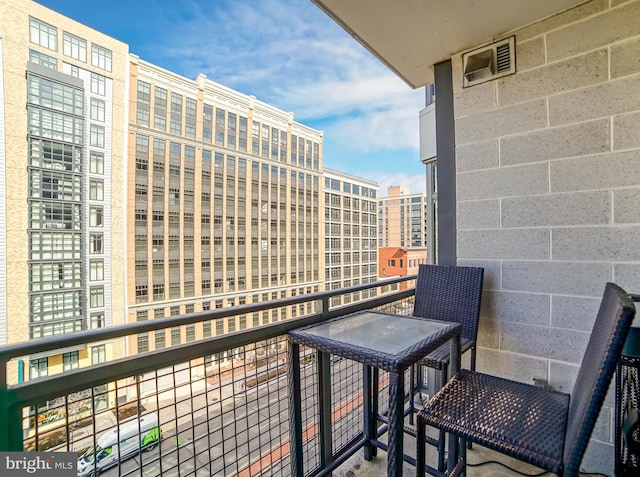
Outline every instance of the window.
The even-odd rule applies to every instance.
[[[80,38],[70,34],[64,31],[63,36],[63,51],[64,55],[68,56],[83,62],[86,62],[87,50],[86,40]]]
[[[92,363],[93,365],[106,362],[106,345],[99,345],[97,346],[93,346],[91,349]]]
[[[96,152],[90,152],[90,172],[96,174],[104,174],[104,154]]]
[[[182,108],[183,96],[177,93],[171,93],[171,112],[173,113],[182,114]]]
[[[46,376],[48,375],[48,357],[40,358],[30,360],[29,379],[34,379]]]
[[[102,328],[105,326],[105,322],[104,315],[103,313],[95,313],[90,315],[90,329],[97,329]]]
[[[103,227],[103,207],[90,207],[89,225],[93,227]]]
[[[103,181],[99,180],[90,180],[90,200],[97,200],[101,201],[104,200],[104,185]]]
[[[104,262],[100,260],[101,261],[95,260],[91,260],[90,263],[90,281],[99,281],[104,280]]]
[[[166,116],[163,114],[154,113],[154,123],[153,128],[162,131],[166,131]],[[147,122],[148,124],[148,119]]]
[[[91,93],[98,94],[105,97],[106,91],[106,77],[103,76],[96,73],[91,73]]]
[[[28,107],[28,121],[30,134],[34,135],[58,139],[68,142],[78,144],[82,144],[82,138],[83,120],[80,118],[69,116],[56,112],[33,107]]]
[[[92,58],[91,65],[103,69],[107,71],[112,71],[112,51],[94,44],[92,44]]]
[[[90,109],[90,116],[92,120],[96,121],[105,122],[105,101],[95,98],[91,98]]]
[[[68,371],[74,369],[79,369],[79,351],[74,351],[72,352],[65,353],[62,355],[63,359],[63,371]]]
[[[92,287],[90,290],[90,308],[97,308],[104,307],[104,287]]]
[[[135,289],[136,297],[136,303],[140,303],[147,302],[148,300],[148,285],[144,284],[142,285],[136,285]]]
[[[139,353],[148,351],[149,349],[149,341],[148,334],[146,333],[144,334],[139,334],[137,337],[137,345],[138,351]]]
[[[164,283],[154,283],[153,286],[153,299],[156,300],[163,300],[164,298]]]
[[[186,340],[187,342],[194,341],[195,339],[195,325],[191,324],[192,325],[186,325]]]
[[[137,109],[136,118],[136,124],[148,127],[149,126],[150,114],[148,110],[142,109]]]
[[[159,330],[155,331],[155,348],[158,349],[164,348],[166,345],[165,331],[163,330]]]
[[[50,69],[57,70],[57,60],[56,58],[34,50],[30,50],[30,56],[29,61],[33,63],[37,64]]]
[[[57,29],[50,25],[34,18],[30,18],[30,41],[44,47],[57,52]]]
[[[104,148],[105,142],[105,131],[104,127],[92,124],[90,127],[90,145],[93,147],[97,147]]]
[[[171,329],[171,345],[176,345],[180,344],[181,338],[181,331],[179,327],[176,327]]]
[[[149,83],[139,80],[138,79],[137,88],[137,99],[138,103],[146,104],[150,104],[150,96],[151,86]]]

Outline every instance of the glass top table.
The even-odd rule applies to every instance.
[[[302,450],[301,431],[297,425],[296,413],[301,412],[300,367],[300,344],[323,352],[360,362],[365,365],[365,381],[371,378],[371,367],[389,372],[388,476],[402,476],[403,448],[404,387],[403,371],[449,340],[451,348],[451,375],[458,371],[460,360],[460,336],[462,329],[461,324],[367,310],[335,318],[328,321],[289,331],[290,351],[289,383],[291,390],[290,398],[293,412],[291,439],[294,445],[292,455],[292,476],[302,476],[302,455],[295,455]],[[376,410],[375,390],[366,382],[364,387],[364,438],[358,445],[365,448],[365,458],[376,453],[370,450],[378,441],[375,420],[372,416],[372,409]],[[323,381],[321,388],[326,390],[331,385],[330,373],[321,373],[319,379]],[[326,393],[322,399],[326,400]]]

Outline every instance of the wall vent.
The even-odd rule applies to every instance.
[[[505,39],[463,54],[463,87],[467,87],[482,83],[511,74],[515,73],[515,35]]]

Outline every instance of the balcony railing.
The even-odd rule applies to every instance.
[[[125,423],[152,414],[158,417],[163,434],[158,446],[128,458],[118,454],[113,467],[101,475],[222,475],[227,476],[290,475],[286,333],[292,329],[364,309],[376,309],[404,314],[412,313],[415,275],[336,290],[248,305],[155,320],[6,346],[0,349],[0,451],[60,451],[81,453],[97,446],[99,438],[114,428],[122,440]],[[323,391],[322,399],[331,399],[331,416],[319,416],[318,368],[314,352],[302,352],[302,409],[304,436],[305,475],[316,475],[331,461],[346,459],[345,448],[362,436],[362,365],[345,359],[331,362],[332,387]],[[293,307],[314,311],[303,316],[140,354],[17,384],[7,384],[8,369],[32,355],[49,351],[106,342],[122,345],[142,333],[263,312],[280,317],[280,310]],[[338,307],[330,305],[340,296],[352,298],[362,293],[375,297]],[[380,406],[383,410],[387,400],[381,391]],[[113,446],[117,453],[123,452],[127,445]]]

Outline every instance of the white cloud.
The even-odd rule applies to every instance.
[[[413,91],[314,5],[306,0],[242,0],[203,2],[193,0],[175,7],[181,14],[173,16],[172,38],[165,40],[166,54],[182,68],[181,74],[194,79],[201,72],[212,80],[256,97],[260,100],[294,113],[295,120],[323,130],[325,144],[331,143],[334,151],[369,153],[410,148],[418,150],[418,113],[424,104],[423,90]]]

